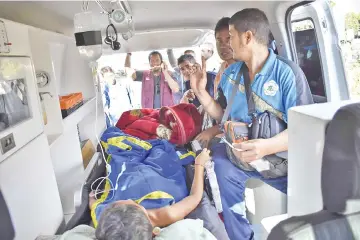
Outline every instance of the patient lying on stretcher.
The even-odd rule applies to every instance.
[[[116,174],[110,175],[109,179],[116,179],[115,191],[106,196],[106,200],[102,199],[96,200],[93,193],[90,193],[89,205],[93,216],[95,215],[94,223],[96,227],[96,237],[101,240],[116,239],[152,239],[154,235],[158,234],[157,230],[162,227],[165,227],[183,219],[198,206],[203,196],[204,182],[204,167],[206,162],[210,160],[209,150],[205,149],[202,152],[195,160],[195,172],[191,190],[189,195],[181,177],[185,173],[170,159],[166,159],[166,153],[161,159],[161,155],[167,152],[166,145],[159,145],[160,151],[153,142],[153,149],[142,163],[113,158],[111,168],[119,170]],[[135,199],[143,194],[147,194],[139,199]],[[118,186],[119,181],[124,185]]]

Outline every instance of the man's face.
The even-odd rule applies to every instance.
[[[150,56],[150,67],[155,69],[152,70],[154,71],[160,71],[161,69],[161,59],[159,55],[158,54],[154,54]]]
[[[233,52],[230,46],[230,39],[229,30],[225,28],[219,31],[215,34],[216,40],[216,47],[218,52],[221,59],[225,61],[229,60],[233,58]]]
[[[183,75],[185,79],[189,79],[190,77],[190,71],[193,65],[193,64],[188,61],[184,61],[183,63],[179,64],[179,66],[178,66],[180,70],[182,75]]]
[[[112,83],[115,77],[115,76],[114,72],[109,69],[110,68],[106,68],[102,70],[102,73],[103,79],[105,82]]]
[[[233,58],[238,61],[247,61],[251,55],[251,37],[253,36],[249,36],[249,32],[241,33],[236,30],[233,25],[229,25],[230,41],[230,45],[233,51]]]

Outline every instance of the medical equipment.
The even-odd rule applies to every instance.
[[[134,35],[134,23],[128,7],[123,2],[118,0],[107,2],[106,7],[103,2],[99,0],[95,1],[103,11],[101,12],[92,12],[88,10],[89,1],[83,1],[83,12],[75,14],[74,21],[76,45],[78,48],[81,55],[85,58],[91,61],[96,61],[102,54],[102,45],[105,44],[110,46],[112,50],[116,51],[121,49],[121,45],[118,34],[126,41]]]
[[[134,34],[134,23],[131,14],[130,14],[124,9],[126,9],[122,4],[124,3],[121,1],[115,0],[110,3],[113,9],[110,15],[109,16],[109,20],[114,26],[117,30],[117,32],[121,33],[122,37],[126,41],[131,38]]]
[[[94,133],[98,143],[100,145],[102,156],[102,158],[106,165],[107,172],[107,176],[98,178],[91,186],[91,190],[94,191],[93,186],[98,180],[102,180],[99,185],[108,178],[111,172],[111,166],[106,162],[105,154],[97,133],[98,113],[98,102],[99,82],[97,70],[98,69],[98,65],[96,61],[101,57],[102,53],[102,46],[101,27],[98,22],[99,15],[91,12],[82,12],[75,15],[74,20],[75,33],[76,45],[78,49],[80,54],[83,58],[89,62],[89,65],[92,70],[93,80],[95,88],[95,120]],[[113,185],[110,180],[111,187]]]
[[[95,199],[98,188],[105,180],[109,180],[111,187],[109,191],[113,191],[113,184],[108,177],[111,172],[111,166],[107,163],[103,147],[97,135],[98,111],[98,94],[100,90],[100,86],[98,76],[98,67],[97,60],[101,57],[103,48],[102,47],[103,41],[101,31],[106,28],[104,43],[110,45],[113,50],[118,50],[122,47],[118,40],[118,33],[121,33],[124,39],[127,40],[133,36],[134,28],[132,17],[129,13],[129,10],[122,1],[111,1],[108,9],[101,1],[97,0],[95,1],[103,11],[98,13],[89,11],[88,10],[89,1],[83,1],[83,11],[75,15],[74,22],[76,45],[81,56],[88,61],[93,73],[93,79],[95,87],[95,100],[96,104],[95,111],[96,117],[94,131],[97,141],[100,146],[103,160],[105,162],[107,171],[107,176],[98,178],[91,186],[91,190],[95,192]],[[104,14],[107,14],[108,20],[108,25],[104,24]],[[100,179],[101,181],[96,189],[93,188],[95,183],[97,183]]]
[[[42,88],[46,86],[46,84],[47,86],[50,80],[50,77],[48,73],[44,71],[36,71],[36,75],[37,83],[38,88]]]
[[[40,107],[38,103],[38,95],[36,87],[33,83],[35,82],[35,73],[30,57],[24,57],[2,56],[0,52],[0,146],[1,150],[0,155],[0,162],[4,160],[42,133],[43,127]]]
[[[75,35],[76,45],[79,51],[80,55],[91,63],[91,62],[95,63],[102,55],[102,45],[101,26],[97,22],[99,16],[91,12],[82,12],[76,14],[74,18]]]

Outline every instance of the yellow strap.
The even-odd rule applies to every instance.
[[[106,141],[108,142],[101,141],[101,143],[106,152],[107,151],[110,144],[117,147],[125,151],[127,151],[132,150],[132,146],[131,146],[122,142],[125,140],[126,140],[135,144],[141,147],[146,150],[150,150],[152,147],[153,146],[149,143],[145,141],[140,140],[136,138],[128,136],[120,136],[116,137],[110,138]]]
[[[115,146],[123,150],[132,150],[132,147],[131,146],[126,144],[122,142],[123,140],[124,139],[114,138],[110,138],[109,140],[108,138],[107,144]]]
[[[190,151],[189,152],[179,156],[180,160],[181,160],[187,157],[192,156],[193,156],[195,159],[196,155],[194,152]]]
[[[138,204],[145,200],[149,200],[166,199],[172,199],[175,203],[175,200],[173,196],[165,192],[161,191],[155,191],[146,195],[139,199],[135,200],[134,201]]]
[[[119,136],[117,137],[110,138],[107,140],[107,144],[115,146],[120,148],[124,150],[131,150],[132,148],[131,146],[124,143],[122,142],[125,140],[126,140],[135,144],[141,147],[146,150],[148,150],[152,148],[152,145],[149,143],[145,141],[140,140],[136,138],[128,136]]]

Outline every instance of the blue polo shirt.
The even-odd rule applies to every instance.
[[[270,54],[261,71],[255,75],[255,77],[251,84],[256,111],[257,115],[267,111],[271,112],[281,119],[287,122],[287,117],[288,111],[291,107],[301,105],[312,104],[313,100],[308,83],[304,74],[300,67],[294,63],[275,54],[272,49],[269,49]],[[243,62],[236,62],[228,67],[224,72],[220,81],[217,99],[221,106],[225,109],[231,95],[234,84]],[[231,121],[250,123],[252,118],[248,115],[248,110],[243,75],[240,80],[239,89],[236,94],[230,114]]]

